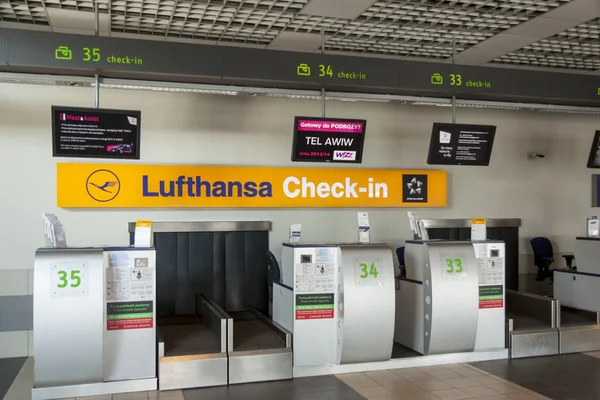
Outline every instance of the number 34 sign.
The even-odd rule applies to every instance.
[[[53,297],[74,297],[87,296],[88,292],[88,268],[86,263],[80,262],[64,262],[66,263],[53,264],[51,270],[51,293]]]
[[[372,285],[382,286],[383,282],[381,274],[381,259],[377,257],[367,259],[355,258],[354,263],[354,269],[356,284],[362,286],[374,286]]]

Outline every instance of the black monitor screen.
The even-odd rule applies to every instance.
[[[350,163],[361,163],[366,125],[366,120],[348,119],[339,119],[315,117],[296,117],[294,124],[294,134],[292,150],[292,161]]]
[[[588,160],[587,167],[590,168],[600,168],[600,130],[595,132],[595,133]]]
[[[455,165],[478,166],[485,166],[489,165],[495,134],[496,126],[459,124],[445,123],[434,123],[431,138],[428,156],[427,163],[431,165]]]

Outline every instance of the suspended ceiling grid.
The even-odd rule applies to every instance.
[[[315,51],[320,47],[320,31],[325,31],[325,51],[394,57],[405,57],[430,60],[450,60],[454,41],[458,64],[505,64],[515,67],[538,67],[590,71],[600,70],[600,42],[599,29],[600,5],[597,9],[592,5],[600,0],[394,0],[380,1],[358,0],[208,0],[204,1],[176,0],[100,0],[99,7],[108,35],[158,39],[172,41],[207,41],[230,45],[270,47],[291,37],[304,43],[301,50]],[[59,31],[66,25],[93,31],[94,2],[78,0],[0,0],[0,26]],[[546,19],[555,22],[553,27],[541,29],[547,37],[537,31],[512,39],[510,33],[543,20],[547,15],[557,18],[557,11],[576,7],[584,17],[576,16],[571,22],[559,19]],[[319,12],[320,3],[340,3],[336,13]],[[362,10],[351,16],[343,14],[357,5]],[[522,41],[522,47],[510,48],[504,41],[518,46]],[[589,11],[581,9],[592,3]],[[573,22],[578,18],[590,20]]]

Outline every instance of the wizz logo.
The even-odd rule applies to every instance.
[[[333,160],[343,160],[352,161],[356,159],[356,152],[354,151],[334,151]]]

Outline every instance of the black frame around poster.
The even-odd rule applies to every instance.
[[[464,124],[446,123],[436,123],[433,124],[427,159],[427,164],[432,165],[461,166],[489,166],[497,127],[493,125]],[[484,160],[477,162],[458,162],[450,160],[452,162],[443,163],[437,162],[432,158],[436,150],[437,137],[439,137],[439,133],[443,128],[445,126],[453,126],[455,130],[468,129],[475,129],[484,130],[485,127],[489,132],[489,149]]]
[[[139,160],[141,151],[141,111],[113,109],[76,107],[51,106],[52,122],[52,151],[53,157],[82,158],[112,159],[127,160]],[[82,113],[93,113],[120,114],[137,117],[137,131],[134,139],[133,148],[131,155],[127,152],[127,156],[123,156],[123,153],[114,153],[108,152],[105,154],[68,153],[59,151],[59,134],[57,124],[61,121],[56,119],[58,114],[67,112]]]
[[[594,159],[598,156],[600,159],[600,129],[595,132],[594,138],[592,144],[590,148],[590,152],[588,157],[587,168],[600,169],[600,162],[596,163],[595,164]]]
[[[354,163],[361,164],[364,151],[364,147],[367,124],[367,120],[361,119],[336,118],[318,117],[295,116],[294,121],[291,162],[309,162],[332,163],[341,163],[352,164]],[[351,161],[336,160],[330,159],[307,159],[298,157],[298,134],[299,136],[298,124],[300,120],[313,120],[344,123],[359,123],[363,124],[363,129],[361,134],[361,141],[360,145],[356,150],[356,159]],[[355,133],[354,133],[354,135],[360,135]]]

